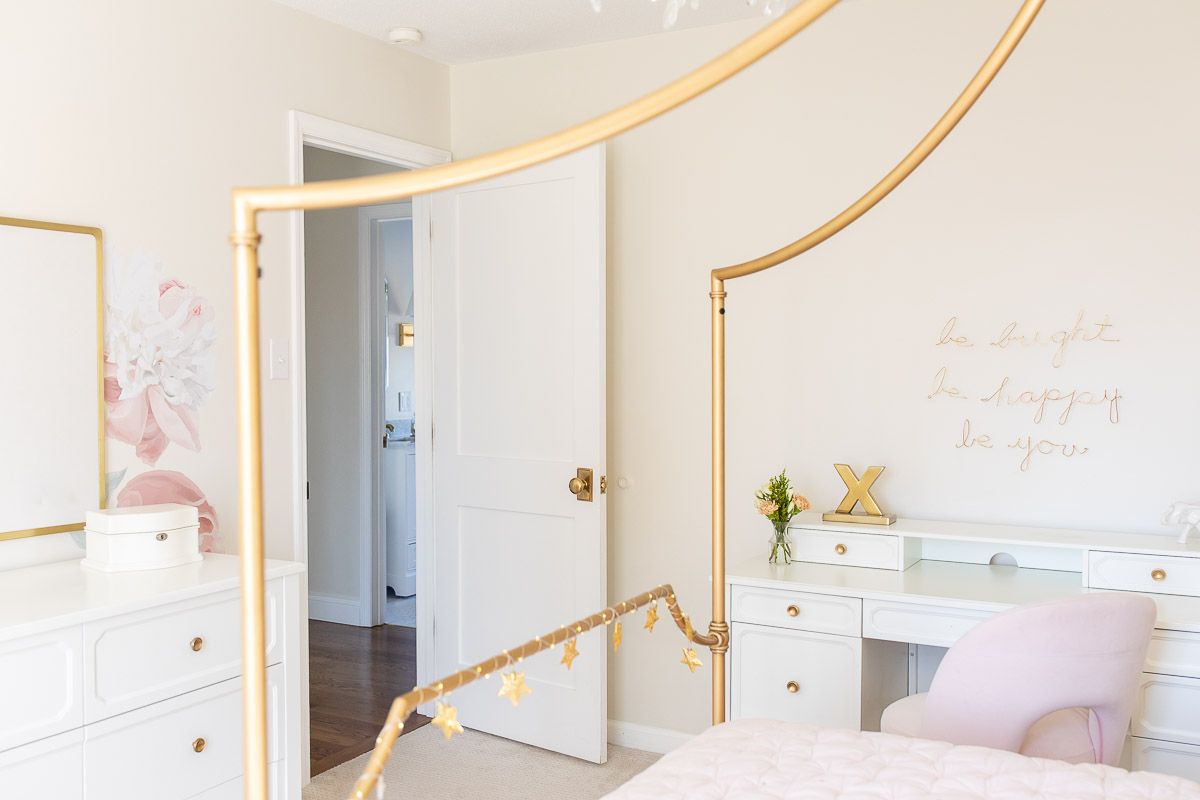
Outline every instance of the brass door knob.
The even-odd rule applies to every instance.
[[[835,552],[839,555],[844,555],[847,551],[847,547],[843,544],[840,543],[835,546]]]
[[[1165,570],[1161,569],[1156,569],[1151,572],[1151,576],[1154,581],[1161,581],[1165,580],[1166,576]]]
[[[590,502],[593,500],[593,471],[589,468],[578,468],[576,472],[576,476],[570,479],[568,485],[569,490],[579,501]]]
[[[787,691],[794,694],[799,691],[799,684],[795,681],[789,681],[786,685]]]
[[[204,646],[204,641],[202,637],[194,637],[190,642],[190,647],[192,651],[197,652],[201,651]]]
[[[800,614],[800,609],[795,604],[788,606],[786,610],[788,616],[792,617],[796,617]]]
[[[194,740],[192,744],[192,749],[197,753],[201,753],[205,749],[206,745],[206,740],[202,737]]]

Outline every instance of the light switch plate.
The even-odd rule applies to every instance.
[[[269,342],[268,358],[269,362],[268,374],[270,380],[288,380],[290,373],[290,354],[289,341],[285,339],[277,339],[271,338]]]

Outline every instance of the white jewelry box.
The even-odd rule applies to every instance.
[[[198,545],[198,512],[194,506],[172,503],[88,511],[85,524],[86,554],[81,566],[104,572],[113,572],[158,569],[177,566],[202,560]]]

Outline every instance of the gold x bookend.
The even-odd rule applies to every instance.
[[[870,488],[886,468],[882,466],[869,466],[860,480],[852,468],[844,464],[833,465],[847,487],[847,492],[835,510],[822,514],[822,519],[827,522],[862,523],[880,525],[892,525],[896,520],[895,515],[885,514],[870,493]],[[852,511],[859,503],[865,513],[857,514]]]

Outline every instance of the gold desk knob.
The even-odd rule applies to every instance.
[[[795,681],[789,681],[786,685],[787,691],[793,694],[798,693],[799,689],[799,684]]]
[[[206,741],[203,737],[195,739],[192,743],[192,749],[197,753],[202,753],[206,746]]]
[[[795,617],[799,616],[800,612],[799,607],[793,604],[788,606],[786,610],[787,614],[791,617]]]
[[[190,647],[192,651],[197,652],[201,651],[204,646],[204,641],[202,637],[194,637],[190,642]]]
[[[843,544],[840,543],[835,546],[835,552],[839,555],[844,555],[847,551],[847,547]]]
[[[1151,572],[1151,576],[1154,581],[1161,581],[1165,580],[1166,576],[1165,570],[1161,569],[1156,569]]]

